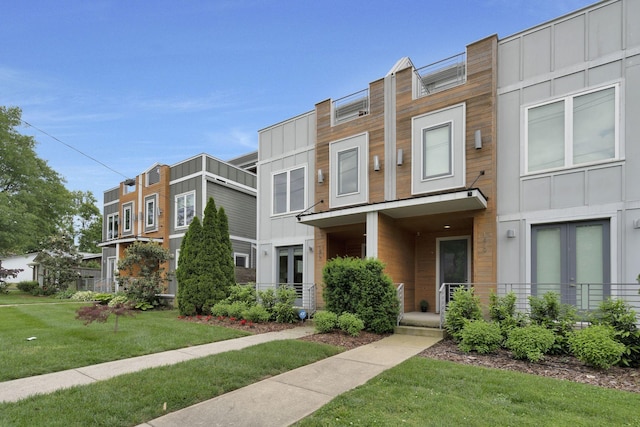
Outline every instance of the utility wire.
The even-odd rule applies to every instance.
[[[58,138],[37,127],[32,125],[24,120],[21,120],[23,124],[36,130],[49,137],[82,155],[99,164],[109,170],[127,179],[130,178],[118,171],[112,168],[101,161],[91,156],[68,144],[64,142]]]

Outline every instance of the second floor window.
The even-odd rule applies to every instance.
[[[452,125],[450,122],[423,130],[423,139],[422,143],[423,155],[423,168],[422,179],[427,179],[450,175],[452,174],[452,148],[451,129]]]
[[[107,216],[107,240],[110,240],[118,238],[119,230],[119,216],[116,212],[116,214],[111,214]]]
[[[617,86],[603,89],[568,97],[541,105],[531,107],[526,110],[526,172],[530,173],[552,169],[567,167],[618,158],[617,132]]]
[[[130,203],[129,205],[125,205],[123,208],[123,233],[128,233],[132,231],[132,206]]]
[[[298,168],[278,173],[273,175],[273,214],[279,214],[303,210],[305,202],[304,198],[305,194],[305,167]]]
[[[176,228],[186,227],[190,224],[193,219],[195,215],[195,192],[177,195],[176,198]]]
[[[156,202],[155,198],[148,198],[145,202],[145,228],[149,229],[150,228],[154,228],[156,224],[155,217],[156,219]]]

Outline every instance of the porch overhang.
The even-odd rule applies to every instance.
[[[147,242],[151,242],[162,243],[164,239],[162,238],[158,238],[136,237],[128,237],[126,238],[122,238],[110,240],[96,244],[97,247],[102,247],[113,246],[117,244],[132,243],[136,241]]]
[[[355,224],[366,222],[366,215],[371,212],[379,212],[396,219],[425,216],[446,213],[480,210],[487,208],[487,200],[479,189],[470,189],[454,192],[373,204],[323,212],[300,215],[297,219],[304,224],[321,228],[325,228]]]

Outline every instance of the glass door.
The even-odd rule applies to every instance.
[[[278,285],[286,285],[291,286],[296,290],[297,296],[295,303],[296,306],[301,307],[303,302],[302,300],[303,292],[303,249],[302,244],[298,246],[284,247],[278,248]]]
[[[470,250],[469,252],[470,241],[470,237],[457,237],[455,238],[444,238],[438,240],[438,290],[443,283],[468,283],[470,275]],[[445,304],[449,302],[455,286],[449,288],[449,292],[445,293]]]

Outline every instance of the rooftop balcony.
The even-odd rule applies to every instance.
[[[369,89],[366,89],[338,99],[334,101],[332,106],[333,114],[333,125],[340,124],[368,114],[369,114]]]
[[[466,80],[466,53],[461,53],[415,70],[417,80],[415,97],[419,98],[463,84]]]

